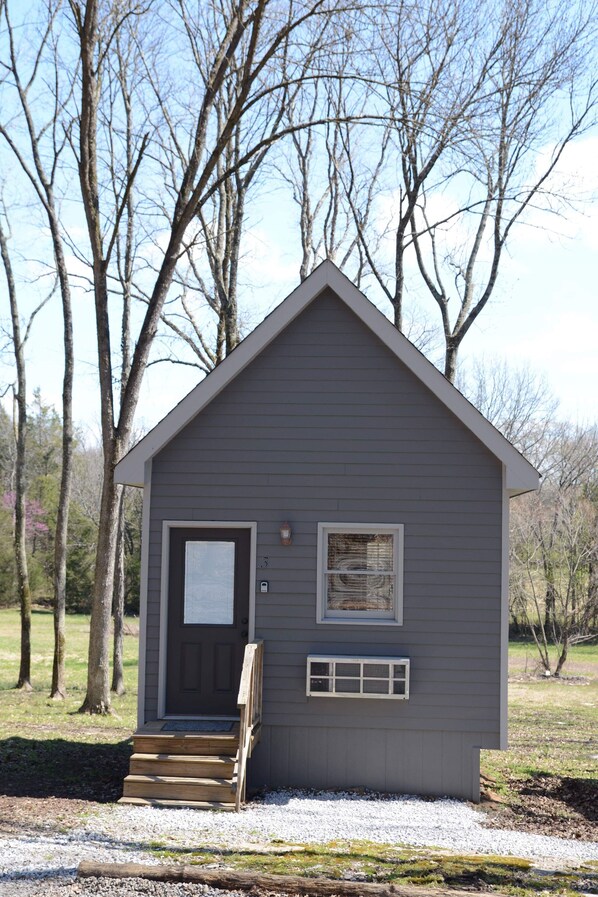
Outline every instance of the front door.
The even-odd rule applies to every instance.
[[[248,635],[250,552],[250,529],[171,528],[170,533],[167,653],[166,715],[229,715],[237,713],[237,700],[244,650]]]

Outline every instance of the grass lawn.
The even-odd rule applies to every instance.
[[[593,793],[595,799],[598,794],[598,645],[583,644],[574,648],[560,680],[543,678],[534,675],[537,663],[535,646],[530,643],[513,642],[510,646],[509,675],[509,748],[508,752],[482,751],[482,771],[496,782],[498,787],[515,803],[520,799],[513,789],[525,781],[553,787],[554,782],[548,780],[559,779],[571,788]]]
[[[19,663],[20,624],[18,611],[2,609],[0,615],[0,794],[40,797],[51,796],[104,801],[116,800],[122,792],[122,780],[127,771],[131,736],[136,720],[137,664],[138,643],[137,620],[126,621],[129,633],[124,639],[124,659],[126,694],[121,697],[113,696],[113,713],[104,717],[77,713],[85,697],[89,618],[83,615],[68,615],[66,622],[67,656],[67,697],[63,702],[49,699],[53,653],[53,619],[50,611],[34,610],[32,624],[32,693],[15,689]]]
[[[63,703],[49,700],[53,640],[52,617],[46,610],[33,613],[33,693],[15,691],[19,652],[19,620],[17,611],[0,609],[0,795],[24,798],[23,829],[48,804],[47,817],[54,819],[59,808],[78,801],[114,801],[120,796],[131,748],[131,734],[135,727],[138,637],[136,620],[128,621],[125,649],[126,696],[113,698],[113,714],[101,718],[76,713],[84,698],[88,629],[88,617],[67,617],[68,697]],[[592,837],[592,826],[598,819],[598,646],[583,645],[573,650],[561,682],[536,678],[535,646],[519,642],[510,645],[510,751],[482,753],[482,770],[499,801],[496,810],[499,823],[569,836]],[[598,869],[589,867],[576,874],[549,875],[534,870],[528,861],[495,857],[457,857],[441,851],[414,850],[364,843],[292,846],[275,842],[266,852],[257,850],[215,852],[205,847],[173,854],[166,844],[155,844],[156,855],[163,860],[207,864],[220,862],[237,869],[339,878],[349,873],[374,881],[502,891],[518,897],[575,892],[598,893]],[[52,796],[52,801],[27,801]]]

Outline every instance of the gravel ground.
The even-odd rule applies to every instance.
[[[432,846],[467,853],[508,855],[567,864],[598,859],[598,843],[503,830],[483,828],[484,814],[465,803],[453,800],[424,800],[405,796],[380,799],[370,795],[281,791],[268,794],[263,803],[253,802],[241,814],[200,812],[182,809],[146,808],[109,805],[84,821],[80,827],[60,834],[49,827],[37,834],[7,838],[0,842],[0,894],[4,897],[24,897],[31,894],[68,895],[158,893],[155,883],[145,882],[133,891],[133,883],[111,882],[72,882],[79,862],[84,859],[108,862],[157,862],[148,851],[158,843],[172,850],[205,846],[238,848],[269,845],[274,839],[298,843],[328,842],[334,840],[363,840],[416,847]],[[161,897],[220,894],[198,885],[158,885]]]
[[[42,882],[16,881],[0,884],[2,897],[132,897],[132,895],[147,895],[147,897],[248,897],[248,892],[226,892],[198,884],[153,882],[143,879],[114,880],[96,878],[74,881],[70,878],[57,879],[53,877]]]

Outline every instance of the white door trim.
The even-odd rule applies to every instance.
[[[175,528],[204,529],[248,529],[250,533],[249,607],[248,639],[252,641],[255,635],[256,560],[257,534],[257,522],[239,521],[228,521],[164,520],[162,526],[161,586],[160,591],[160,627],[158,673],[158,719],[165,719],[167,659],[166,655],[167,647],[168,594],[170,530]]]
[[[138,687],[137,710],[137,724],[140,729],[145,725],[146,663],[147,625],[148,584],[149,570],[149,551],[151,516],[151,497],[152,461],[150,460],[144,465],[144,481],[141,534],[140,596],[139,623]]]

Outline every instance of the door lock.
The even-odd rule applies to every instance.
[[[248,619],[249,618],[245,617],[243,619],[242,617],[241,623],[244,625],[248,623]]]

